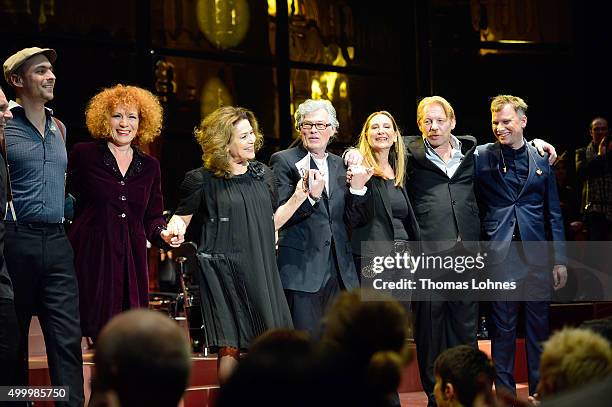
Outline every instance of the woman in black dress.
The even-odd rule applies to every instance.
[[[272,171],[266,165],[254,160],[255,153],[262,143],[263,138],[253,113],[243,108],[227,106],[218,109],[204,119],[195,134],[203,150],[203,167],[187,173],[181,187],[179,206],[169,223],[168,230],[181,237],[194,215],[202,220],[201,237],[197,255],[200,268],[200,291],[207,346],[218,355],[218,379],[223,383],[235,367],[241,350],[246,350],[253,339],[268,329],[293,326],[278,272],[275,254],[275,232],[305,200],[308,194],[299,184],[291,199],[278,209],[276,180]]]

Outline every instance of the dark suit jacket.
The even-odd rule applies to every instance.
[[[474,163],[473,156],[476,145],[476,138],[469,136],[458,136],[462,144],[462,151],[464,158],[451,179],[425,156],[425,146],[422,136],[404,136],[407,153],[406,189],[412,203],[418,223],[424,250],[429,252],[447,250],[455,245],[458,237],[463,241],[477,242],[479,240],[480,226],[478,208],[474,191]],[[447,242],[433,245],[427,242]]]
[[[13,299],[13,294],[12,285],[6,266],[4,255],[4,241],[5,229],[4,222],[0,222],[0,299]],[[7,177],[6,164],[3,155],[0,153],[0,206],[3,216],[6,209],[7,187]]]
[[[278,249],[278,266],[284,289],[306,292],[315,292],[320,289],[328,269],[332,242],[335,246],[338,266],[342,282],[348,290],[359,286],[358,277],[353,263],[351,246],[345,221],[345,214],[354,205],[365,202],[370,194],[359,196],[350,194],[346,181],[346,171],[341,158],[330,153],[327,161],[329,173],[330,195],[322,199],[313,206],[308,199],[299,208],[279,232]],[[279,205],[283,204],[291,197],[301,176],[295,164],[303,158],[308,152],[301,146],[278,152],[272,155],[270,164],[278,180]],[[311,168],[317,167],[311,159]]]
[[[353,253],[360,256],[369,257],[380,255],[388,255],[393,247],[394,235],[391,205],[385,181],[379,177],[372,177],[366,185],[373,196],[360,208],[364,210],[352,212],[351,225],[364,225],[353,228],[351,237],[352,241]],[[405,188],[400,189],[406,198],[408,205],[408,216],[404,221],[404,226],[410,239],[416,241],[420,240],[420,230]],[[369,243],[363,245],[364,241]]]
[[[507,251],[517,224],[519,228],[522,242],[528,264],[544,265],[549,262],[546,245],[540,245],[528,242],[554,240],[552,241],[564,242],[565,236],[554,171],[548,163],[547,156],[541,157],[531,144],[526,144],[529,151],[529,164],[528,177],[517,197],[502,176],[499,163],[501,151],[500,143],[496,142],[477,147],[476,160],[477,192],[480,205],[484,240],[506,242],[505,246],[496,245],[501,251],[500,259],[505,259],[504,250]],[[555,264],[565,264],[564,244],[555,244]],[[551,230],[551,240],[547,236],[547,229]]]

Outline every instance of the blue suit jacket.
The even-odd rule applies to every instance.
[[[528,264],[543,266],[551,263],[549,245],[545,243],[538,244],[533,242],[554,241],[554,264],[565,264],[565,236],[554,170],[549,164],[547,156],[541,157],[535,148],[531,144],[527,143],[529,161],[528,178],[517,196],[503,178],[500,166],[501,147],[499,142],[478,146],[475,156],[476,160],[476,191],[480,209],[483,240],[505,242],[494,246],[497,250],[496,261],[505,259],[516,225],[518,226],[524,251],[527,255],[526,260]]]
[[[313,293],[318,291],[321,287],[329,267],[331,244],[334,243],[337,262],[342,282],[347,290],[360,286],[352,255],[352,250],[346,223],[350,210],[357,204],[364,205],[370,195],[370,191],[363,196],[351,195],[346,182],[346,170],[340,157],[330,153],[327,161],[329,174],[330,192],[327,202],[325,197],[313,206],[308,199],[300,206],[279,232],[277,263],[284,289]],[[279,204],[283,204],[291,197],[300,178],[300,174],[295,164],[303,158],[308,152],[300,146],[274,153],[269,162],[278,180]],[[311,168],[316,168],[316,164],[311,160]]]

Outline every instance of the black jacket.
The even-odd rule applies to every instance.
[[[475,175],[474,160],[474,153],[476,146],[476,138],[469,136],[459,136],[462,146],[463,159],[454,175],[450,178],[425,156],[425,146],[422,136],[405,136],[404,139],[407,150],[407,169],[405,185],[414,209],[420,230],[421,239],[424,243],[422,247],[428,251],[439,251],[451,249],[456,244],[457,240],[477,242],[480,236],[480,227],[479,212],[474,191],[474,179]],[[426,242],[445,242],[433,245]]]

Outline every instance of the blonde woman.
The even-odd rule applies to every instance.
[[[405,242],[419,240],[419,228],[410,202],[404,186],[405,170],[405,148],[396,121],[388,111],[379,111],[371,114],[367,119],[361,131],[357,147],[363,158],[363,165],[373,169],[373,176],[366,185],[372,191],[372,198],[361,215],[361,220],[354,219],[352,223],[364,225],[353,229],[352,238],[353,251],[356,267],[359,272],[367,272],[361,269],[368,260],[375,256],[388,255],[396,248],[405,246]]]

